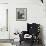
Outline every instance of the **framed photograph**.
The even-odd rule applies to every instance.
[[[26,21],[27,19],[27,8],[16,8],[16,20],[19,21]]]

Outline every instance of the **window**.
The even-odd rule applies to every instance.
[[[0,31],[8,31],[8,4],[0,4]]]

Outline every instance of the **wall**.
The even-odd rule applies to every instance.
[[[8,3],[8,0],[0,0],[0,3]]]

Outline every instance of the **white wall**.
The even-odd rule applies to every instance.
[[[8,0],[0,0],[0,3],[8,3]]]

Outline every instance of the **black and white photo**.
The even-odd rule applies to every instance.
[[[20,21],[23,20],[21,21],[25,20],[26,22],[27,16],[27,8],[16,8],[16,20]]]

